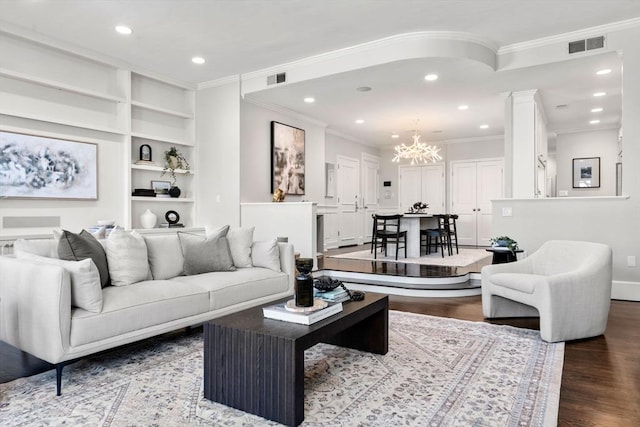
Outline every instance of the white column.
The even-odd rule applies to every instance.
[[[536,97],[537,89],[525,91],[513,92],[507,102],[507,107],[511,107],[510,120],[511,138],[509,142],[509,134],[505,135],[505,143],[510,150],[505,149],[505,153],[511,153],[510,181],[505,187],[511,189],[511,198],[531,198],[535,197],[536,188],[535,184],[536,174],[536,132],[535,120],[536,114]]]

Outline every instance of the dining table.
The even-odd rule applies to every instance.
[[[407,250],[407,257],[410,258],[420,257],[421,250],[420,243],[420,230],[422,229],[437,228],[437,221],[433,214],[423,213],[404,213],[400,221],[400,230],[406,230],[407,232],[406,240]]]

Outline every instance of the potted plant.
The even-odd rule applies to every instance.
[[[493,247],[504,247],[508,248],[511,253],[514,254],[518,247],[518,243],[514,240],[507,236],[498,236],[500,237],[491,238],[490,241]]]
[[[422,213],[428,208],[428,204],[426,204],[420,201],[419,201],[415,203],[410,208],[410,212],[413,213]]]
[[[164,152],[164,167],[161,176],[164,176],[167,172],[171,177],[172,181],[171,186],[175,188],[176,180],[176,170],[185,170],[189,174],[190,166],[184,155],[174,146],[168,150]]]

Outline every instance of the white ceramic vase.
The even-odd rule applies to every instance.
[[[148,209],[144,212],[144,213],[140,215],[140,221],[142,228],[146,229],[150,229],[155,227],[157,219],[157,216],[152,212]]]

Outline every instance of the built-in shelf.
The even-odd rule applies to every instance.
[[[163,197],[159,198],[155,197],[133,196],[131,198],[132,201],[152,202],[169,203],[193,203],[195,199],[189,198],[169,198]]]
[[[194,146],[193,142],[185,142],[184,140],[180,140],[171,138],[168,138],[161,136],[147,134],[136,132],[132,132],[131,135],[133,137],[163,142],[171,144],[187,146]]]
[[[125,102],[126,98],[105,93],[95,91],[64,83],[27,74],[6,69],[7,68],[0,68],[0,76],[3,76],[47,87],[58,89],[73,93],[109,101],[120,102]]]
[[[54,118],[48,118],[43,116],[32,114],[15,113],[2,108],[0,111],[0,115],[4,115],[49,123],[53,123],[63,125],[109,133],[121,135],[126,134],[123,130],[111,127],[90,125],[90,124],[66,120],[62,120]]]
[[[142,165],[132,164],[130,169],[143,170],[159,172],[163,172],[163,167],[158,166],[146,165]],[[174,172],[178,174],[194,174],[194,170],[175,169]]]
[[[182,118],[189,119],[193,119],[193,115],[179,111],[159,107],[149,104],[136,101],[131,101],[131,106],[157,112]]]

